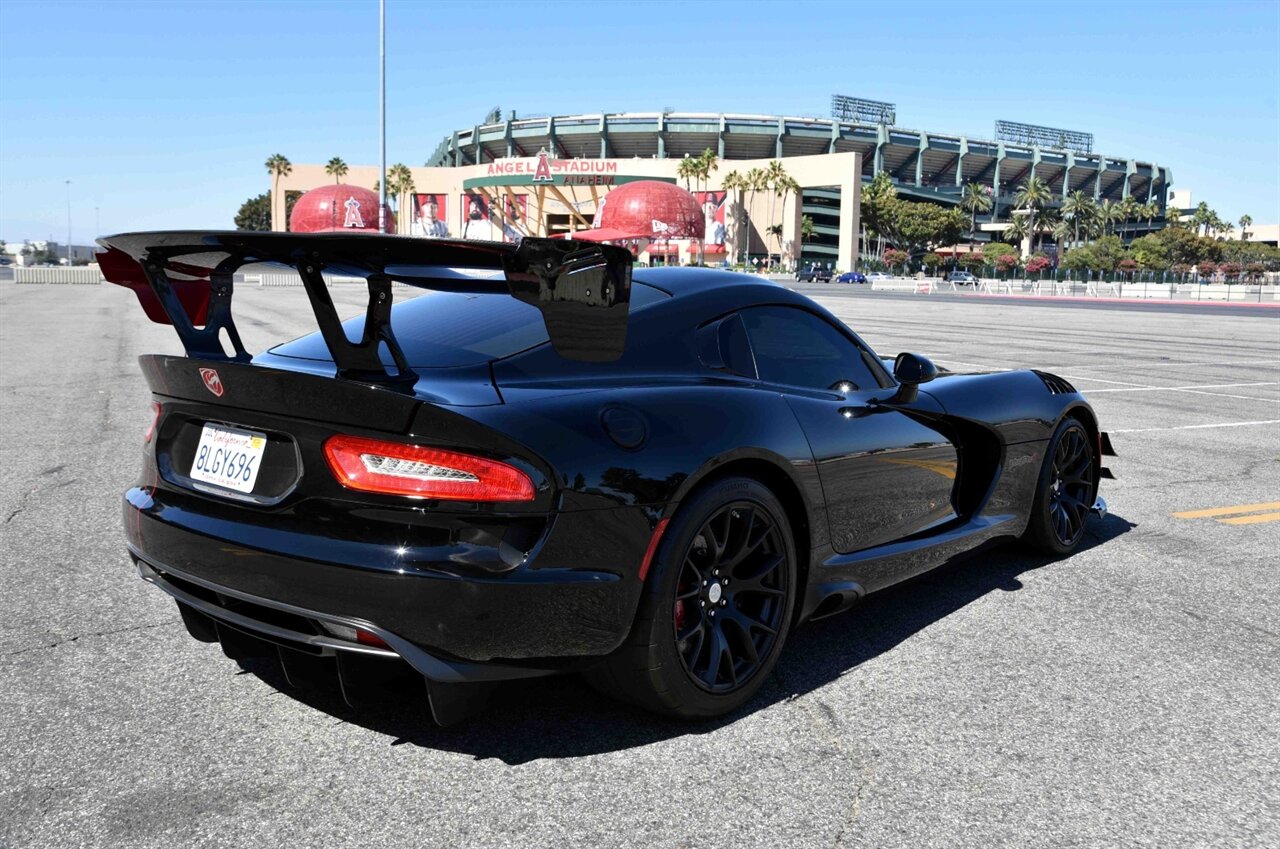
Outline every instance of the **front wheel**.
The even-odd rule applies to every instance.
[[[1067,417],[1059,425],[1047,448],[1032,506],[1030,521],[1022,539],[1036,549],[1053,556],[1065,556],[1075,551],[1083,538],[1085,524],[1096,494],[1097,483],[1094,444],[1083,424],[1075,417]]]
[[[592,680],[611,694],[653,711],[685,718],[709,717],[727,713],[742,705],[758,691],[775,664],[789,630],[796,592],[797,572],[794,538],[783,506],[769,489],[751,478],[730,478],[715,482],[692,495],[676,512],[661,542],[647,581],[631,638],[604,663]]]

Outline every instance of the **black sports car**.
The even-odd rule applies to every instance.
[[[146,435],[142,479],[124,495],[128,547],[143,577],[175,598],[191,636],[220,644],[228,656],[276,655],[293,684],[336,679],[349,702],[376,697],[410,671],[441,724],[462,718],[494,681],[572,671],[645,708],[687,718],[723,714],[748,700],[772,669],[791,627],[847,609],[864,596],[996,541],[1020,539],[1056,556],[1077,548],[1097,495],[1106,440],[1087,401],[1063,378],[1036,371],[942,374],[923,356],[900,353],[890,366],[830,313],[806,297],[758,277],[700,269],[632,269],[628,250],[579,242],[528,238],[518,245],[353,235],[180,232],[102,238],[101,266],[110,281],[133,288],[151,319],[174,324],[188,356],[142,356],[156,417]],[[242,346],[229,312],[236,270],[254,262],[296,269],[320,330],[252,357]],[[367,278],[368,313],[340,324],[323,274]],[[392,309],[395,282],[431,290]]]

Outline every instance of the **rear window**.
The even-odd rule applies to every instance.
[[[549,341],[540,310],[505,293],[466,294],[428,291],[393,308],[392,329],[410,365],[422,367],[456,367],[486,362],[515,354]],[[320,333],[316,332],[272,348],[271,353],[282,356],[322,361],[333,361]],[[669,296],[664,292],[633,281],[630,308],[636,310]],[[358,341],[363,334],[364,316],[360,315],[342,323],[348,339]],[[384,350],[383,361],[390,366],[391,360]]]

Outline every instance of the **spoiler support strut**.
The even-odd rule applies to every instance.
[[[297,270],[302,280],[320,331],[337,367],[339,377],[370,381],[414,384],[418,376],[410,367],[391,329],[390,320],[393,299],[390,279],[384,276],[371,274],[367,279],[369,298],[361,341],[355,344],[347,338],[319,267],[313,264],[300,264]],[[385,342],[396,366],[396,375],[389,375],[381,360],[379,346]]]
[[[164,260],[157,261],[148,253],[140,263],[152,291],[169,317],[185,348],[188,356],[204,359],[226,359],[243,362],[251,359],[240,338],[230,310],[233,287],[233,274],[238,262],[229,270],[224,267],[228,261],[221,262],[210,274],[210,291],[206,318],[203,327],[196,327],[176,294],[164,269]],[[219,336],[225,330],[235,352],[233,356],[227,356]]]

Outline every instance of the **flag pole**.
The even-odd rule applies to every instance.
[[[380,233],[387,233],[386,211],[387,195],[386,148],[386,125],[385,62],[385,0],[380,0],[380,27],[379,42],[380,64],[380,93],[379,104],[380,126],[380,167],[378,220]]]

